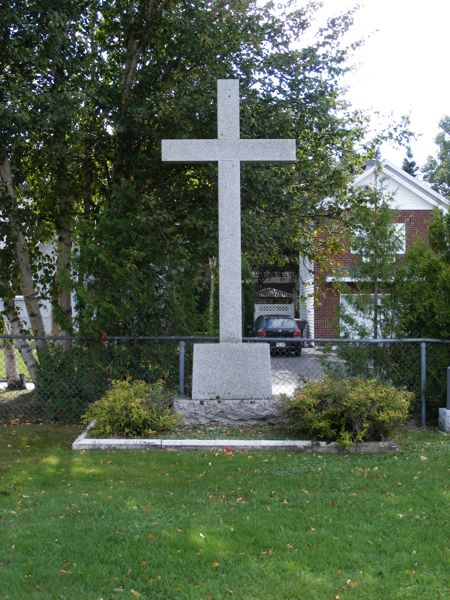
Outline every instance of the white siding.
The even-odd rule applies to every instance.
[[[383,189],[394,196],[394,200],[391,207],[400,210],[431,210],[433,207],[415,191],[407,186],[384,175],[379,175],[377,184],[379,188]],[[361,186],[368,185],[373,186],[375,183],[375,173],[371,173],[359,181],[357,185]]]
[[[41,304],[41,312],[44,324],[45,331],[47,335],[51,335],[52,323],[52,310],[51,305],[49,301],[43,301]],[[32,333],[30,327],[30,323],[24,300],[23,296],[15,296],[15,304],[20,318],[24,327]],[[2,299],[0,299],[0,311],[4,311],[4,304]]]
[[[300,288],[299,292],[300,296],[299,304],[300,308],[300,319],[306,320],[308,324],[308,336],[314,339],[314,275],[313,271],[314,265],[312,261],[305,257],[300,257],[299,264],[299,274]]]

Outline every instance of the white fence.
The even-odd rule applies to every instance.
[[[263,315],[281,315],[294,317],[294,304],[254,304],[254,319],[256,320],[258,316]]]

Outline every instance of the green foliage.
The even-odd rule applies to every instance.
[[[429,229],[429,245],[417,243],[409,249],[402,263],[396,265],[390,275],[390,282],[384,300],[384,305],[378,309],[379,330],[384,337],[450,339],[450,215],[437,211]],[[358,376],[368,376],[371,372],[383,381],[397,385],[404,385],[416,394],[416,399],[412,406],[412,416],[419,417],[420,369],[420,348],[418,344],[389,344],[377,345],[347,344],[339,347],[337,355],[345,361],[347,374]],[[434,423],[439,407],[446,404],[446,369],[450,361],[450,344],[427,343],[426,395],[428,420]],[[360,308],[360,314],[374,314],[364,309],[363,297],[359,297],[352,308],[356,311]],[[345,324],[355,327],[350,315],[343,315]],[[364,329],[363,336],[371,333]]]
[[[360,337],[372,337],[389,336],[392,332],[389,311],[382,308],[383,293],[397,270],[397,260],[404,241],[395,231],[396,212],[391,207],[391,195],[387,193],[378,179],[379,164],[375,171],[375,186],[364,188],[360,191],[360,203],[351,212],[347,224],[350,229],[349,243],[355,259],[349,270],[355,281],[348,290],[350,311],[342,311],[341,318],[344,333],[355,337],[355,329]],[[345,286],[339,284],[342,293]]]
[[[86,424],[96,419],[95,434],[102,437],[120,436],[129,437],[148,437],[175,428],[178,423],[177,419],[170,409],[170,397],[164,389],[161,382],[150,384],[140,381],[113,381],[111,387],[102,398],[93,403],[83,417],[82,421]]]
[[[374,379],[336,379],[328,377],[319,382],[308,382],[292,399],[288,404],[288,410],[291,427],[300,432],[305,432],[315,439],[330,441],[336,440],[339,445],[344,447],[356,442],[382,440],[393,427],[405,422],[413,393],[383,384]]]
[[[419,168],[413,157],[412,151],[410,147],[407,148],[406,156],[403,160],[402,167],[403,170],[412,176],[415,177]]]
[[[42,418],[46,421],[56,421],[68,423],[78,422],[89,405],[103,396],[113,380],[122,380],[128,378],[143,380],[150,383],[162,380],[169,386],[176,386],[176,372],[177,350],[176,345],[144,342],[110,342],[103,344],[91,342],[77,343],[69,350],[54,346],[49,346],[39,351],[39,361],[37,374],[36,389],[42,412]]]
[[[435,142],[438,147],[437,157],[429,156],[425,165],[422,170],[424,174],[424,179],[431,184],[432,188],[450,200],[450,116],[446,115],[440,120],[439,125],[441,130],[435,138]]]
[[[436,212],[434,222],[430,225],[429,234],[430,245],[417,244],[408,251],[403,267],[397,270],[391,295],[391,305],[397,321],[397,333],[399,337],[426,337],[450,339],[450,214]]]
[[[364,158],[359,155],[367,120],[342,102],[342,79],[357,43],[347,47],[342,39],[353,23],[353,10],[329,20],[312,36],[311,31],[316,2],[296,10],[288,2],[281,16],[248,0],[226,3],[211,0],[158,2],[72,2],[64,0],[42,4],[28,0],[7,3],[0,17],[0,147],[10,162],[21,211],[3,195],[1,209],[8,219],[16,218],[24,232],[34,271],[54,305],[54,313],[69,332],[70,311],[57,307],[62,292],[75,288],[79,331],[89,334],[139,334],[194,333],[205,330],[201,281],[210,257],[217,256],[217,169],[210,165],[161,165],[160,144],[162,138],[210,138],[216,136],[216,78],[233,77],[240,78],[242,105],[242,137],[297,138],[298,163],[289,166],[247,167],[242,169],[243,250],[253,271],[261,264],[293,266],[303,245],[311,253],[310,222],[338,216],[354,202],[346,187]],[[56,265],[33,252],[41,240],[64,240],[57,252],[63,259]],[[311,38],[306,48],[294,49],[291,40]],[[12,240],[7,240],[13,256],[4,263],[16,267]],[[16,275],[8,273],[17,292],[19,284]],[[71,242],[78,254],[71,257]]]

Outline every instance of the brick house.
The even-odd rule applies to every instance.
[[[426,241],[428,236],[428,227],[436,208],[447,211],[449,207],[449,201],[423,183],[389,161],[382,161],[380,165],[371,161],[364,172],[355,179],[355,186],[368,186],[381,185],[391,196],[391,206],[396,211],[395,224],[396,233],[402,241],[402,246],[399,250],[399,258],[416,241]],[[336,256],[337,268],[335,273],[315,273],[314,264],[304,257],[300,257],[299,277],[300,281],[300,318],[308,321],[308,337],[315,338],[340,337],[341,325],[339,318],[341,307],[349,308],[347,294],[341,293],[336,289],[336,281],[347,283],[351,294],[352,281],[356,281],[349,274],[349,266],[357,265],[363,258],[349,251]]]

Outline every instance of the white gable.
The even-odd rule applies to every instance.
[[[447,210],[449,206],[449,201],[444,197],[430,188],[424,183],[411,176],[400,168],[387,161],[381,162],[381,168],[378,172],[375,166],[371,167],[355,179],[355,186],[363,186],[365,185],[374,186],[377,180],[378,185],[393,195],[393,208],[400,210],[431,210],[436,207]]]

